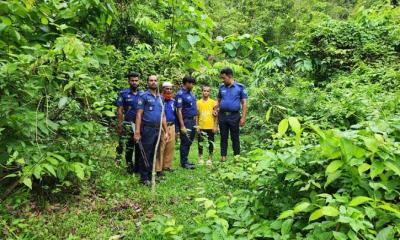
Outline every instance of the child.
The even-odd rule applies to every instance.
[[[207,136],[208,142],[208,146],[209,154],[208,159],[206,163],[208,165],[212,165],[212,158],[214,146],[214,136],[217,129],[217,122],[213,114],[213,108],[216,104],[215,100],[209,98],[211,87],[204,85],[202,87],[202,99],[197,101],[198,114],[197,123],[198,141],[199,163],[201,165],[205,163],[202,158],[203,152],[203,147],[202,142],[204,137]]]

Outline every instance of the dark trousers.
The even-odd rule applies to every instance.
[[[239,155],[240,153],[240,149],[239,128],[240,118],[240,114],[239,112],[234,114],[229,115],[225,115],[221,112],[218,116],[219,124],[221,139],[221,156],[227,156],[228,139],[229,133],[230,133],[232,144],[234,155]]]
[[[125,157],[126,158],[126,162],[128,169],[132,169],[135,173],[136,172],[138,171],[138,167],[139,151],[137,144],[134,143],[134,141],[133,136],[128,136],[128,141],[127,141]],[[132,158],[132,156],[133,158],[133,152],[135,157],[134,162]]]
[[[188,156],[192,142],[194,141],[195,135],[195,131],[194,127],[195,125],[195,121],[192,117],[191,119],[184,119],[184,123],[186,128],[188,131],[188,133],[186,134],[182,134],[181,132],[180,137],[181,142],[180,145],[180,161],[182,167],[188,163]]]
[[[135,151],[138,149],[137,144],[134,144],[133,136],[133,132],[131,129],[131,125],[130,123],[126,123],[123,127],[123,131],[121,135],[120,137],[119,135],[118,145],[116,148],[116,152],[117,154],[116,159],[119,160],[121,159],[121,156],[124,150],[124,145],[126,145],[125,148],[125,157],[127,168],[130,169],[134,170],[136,172],[138,169],[138,165],[139,151]],[[134,161],[132,161],[133,152],[135,152],[135,157]]]
[[[151,180],[152,166],[153,158],[155,153],[156,153],[155,149],[159,133],[159,128],[154,128],[143,126],[141,129],[141,144],[143,145],[144,153],[149,165],[147,168],[145,164],[145,159],[143,155],[141,154],[140,153],[139,164],[140,180],[142,181]]]
[[[201,129],[200,133],[198,135],[198,149],[199,155],[203,155],[203,138],[206,137],[207,137],[208,141],[208,150],[210,157],[213,153],[214,145],[214,134],[212,129]]]

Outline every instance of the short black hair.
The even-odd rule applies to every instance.
[[[126,76],[128,79],[132,77],[136,77],[139,78],[140,76],[140,74],[136,72],[129,72]]]
[[[233,76],[233,70],[232,69],[227,67],[227,68],[222,69],[220,72],[220,74],[224,74],[228,76]]]
[[[187,83],[191,83],[195,84],[196,82],[195,78],[191,76],[186,75],[188,76],[183,77],[182,83],[184,84]]]

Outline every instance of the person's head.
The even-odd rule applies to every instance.
[[[206,85],[203,85],[202,88],[202,95],[204,98],[208,98],[210,94],[211,89],[210,86]]]
[[[227,85],[228,85],[232,84],[233,80],[233,70],[230,68],[225,68],[220,71],[220,78],[222,79],[224,84]]]
[[[162,92],[165,99],[165,100],[169,100],[172,99],[172,88],[173,86],[171,82],[164,82],[162,86]]]
[[[191,76],[185,76],[182,81],[183,85],[183,87],[187,89],[188,90],[192,90],[194,85],[196,82],[195,78],[194,78]]]
[[[164,82],[162,86],[162,89],[163,93],[172,94],[172,88],[173,86],[171,82]]]
[[[148,77],[147,84],[149,89],[152,90],[156,90],[158,86],[158,80],[156,75],[152,75]]]
[[[135,72],[131,72],[127,74],[128,82],[130,86],[131,89],[137,89],[139,85],[140,78],[140,74]]]

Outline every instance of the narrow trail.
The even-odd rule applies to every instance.
[[[45,208],[36,212],[28,211],[24,213],[28,217],[36,214],[35,218],[30,217],[32,231],[43,234],[37,237],[49,239],[55,238],[70,239],[80,238],[95,239],[107,239],[113,236],[122,235],[129,238],[135,237],[136,240],[140,231],[143,238],[152,234],[145,232],[146,225],[157,216],[167,216],[175,219],[177,224],[188,226],[194,223],[193,217],[202,213],[203,209],[195,199],[200,198],[214,198],[223,194],[227,191],[226,186],[216,179],[213,173],[219,168],[219,139],[216,139],[216,147],[214,155],[214,167],[199,166],[194,170],[186,170],[179,167],[179,142],[175,147],[175,157],[173,163],[175,171],[167,173],[163,180],[157,182],[155,196],[150,188],[139,184],[138,177],[128,175],[125,170],[124,165],[116,166],[114,162],[114,146],[110,145],[105,151],[105,159],[97,164],[97,169],[90,180],[81,188],[79,195],[71,196],[60,201],[50,202],[45,202]],[[197,140],[192,146],[189,158],[192,162],[197,163]]]

